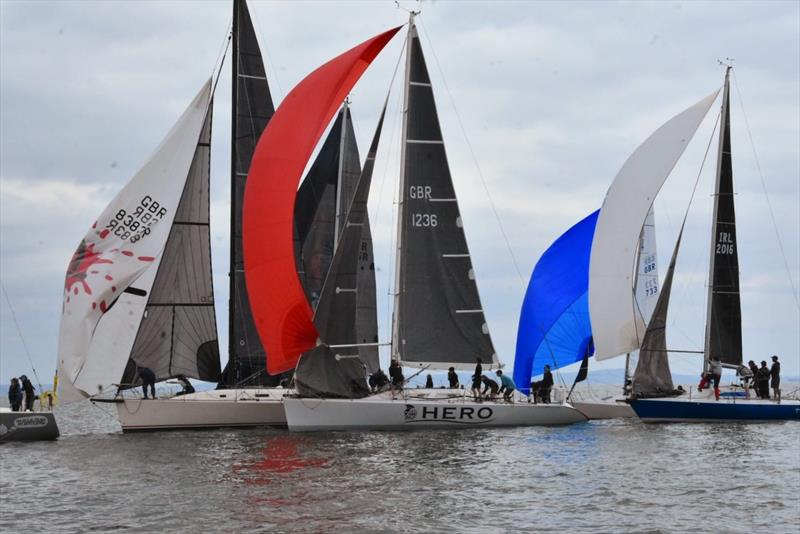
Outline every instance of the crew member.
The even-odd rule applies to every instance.
[[[545,365],[543,372],[543,378],[541,382],[540,392],[540,396],[543,403],[550,404],[550,396],[552,388],[554,384],[554,380],[549,365]]]
[[[34,392],[35,388],[26,375],[20,375],[21,388],[24,394],[24,411],[33,411],[34,401],[36,397]]]
[[[499,386],[497,382],[489,378],[485,375],[481,375],[481,382],[483,383],[484,387],[482,394],[486,399],[494,400],[499,390]]]
[[[719,386],[721,381],[722,367],[719,357],[715,355],[709,360],[708,373],[710,381],[713,382],[715,398],[718,401],[720,397],[720,391]]]
[[[762,360],[761,365],[756,375],[756,380],[759,396],[763,399],[770,399],[769,390],[770,370],[767,366],[767,362]]]
[[[503,397],[505,401],[509,402],[513,402],[513,393],[516,388],[516,386],[512,378],[504,374],[501,369],[495,372],[500,379],[501,383],[500,393],[503,393]]]
[[[745,392],[746,397],[749,399],[750,397],[750,384],[753,379],[753,373],[749,367],[744,365],[742,365],[737,368],[737,376],[741,379],[741,384]]]
[[[404,381],[404,377],[402,373],[402,368],[397,360],[393,359],[390,364],[389,371],[389,375],[391,379],[391,383],[392,387],[398,389],[402,389]]]
[[[13,412],[19,412],[23,401],[23,393],[19,381],[16,377],[13,377],[10,382],[10,386],[8,392],[8,397],[11,408]]]
[[[756,397],[760,398],[760,392],[757,387],[757,382],[756,380],[758,372],[758,367],[754,361],[750,360],[748,363],[748,366],[752,374],[751,382],[751,388],[755,391]]]
[[[457,389],[460,387],[458,375],[455,371],[454,367],[450,367],[448,371],[448,375],[447,376],[449,384],[449,389]]]
[[[176,377],[178,381],[181,385],[183,389],[175,395],[177,396],[195,393],[195,389],[189,381],[184,375],[180,375]],[[155,396],[154,391],[152,396]]]
[[[147,389],[149,385],[153,400],[157,399],[156,398],[155,389],[156,375],[150,368],[144,367],[139,370],[139,376],[142,382],[142,387],[144,396],[144,400],[148,398],[147,393]]]
[[[370,388],[373,393],[380,391],[384,388],[389,384],[389,379],[382,369],[379,369],[371,375],[370,374],[369,380],[369,384]]]
[[[481,359],[476,357],[476,364],[475,371],[472,377],[472,385],[471,389],[474,397],[477,402],[480,399],[481,395],[482,370]]]
[[[770,370],[771,384],[770,384],[773,391],[773,398],[780,400],[780,365],[777,355],[772,355],[772,365]]]
[[[427,374],[425,388],[428,389],[433,389],[434,387],[433,379],[431,374]]]

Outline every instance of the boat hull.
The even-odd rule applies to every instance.
[[[282,399],[287,390],[279,388],[269,389],[233,389],[202,392],[162,399],[148,399],[134,398],[116,399],[118,418],[124,432],[150,431],[184,429],[204,429],[234,427],[256,427],[265,426],[286,427],[286,421]]]
[[[573,401],[570,403],[590,420],[599,420],[621,418],[631,418],[636,417],[636,413],[628,403],[622,400],[612,400],[608,401]]]
[[[39,441],[54,440],[58,438],[60,434],[53,412],[13,412],[9,410],[0,410],[0,443],[15,441]]]
[[[526,402],[509,403],[488,401],[477,402],[459,397],[455,399],[438,399],[369,397],[361,399],[316,399],[287,397],[284,401],[288,428],[292,431],[444,429],[515,426],[564,425],[586,421],[587,417],[568,404],[533,404]]]
[[[639,418],[646,423],[673,422],[719,422],[742,421],[746,422],[800,420],[800,401],[792,400],[785,400],[780,403],[767,400],[695,400],[676,398],[678,399],[639,399],[631,401],[631,406]]]

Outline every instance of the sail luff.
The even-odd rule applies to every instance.
[[[392,331],[390,354],[393,359],[398,359],[400,355],[400,334],[399,330],[400,308],[400,297],[402,290],[401,268],[404,256],[402,248],[404,217],[406,162],[406,149],[408,137],[408,118],[410,83],[412,34],[415,30],[414,21],[415,14],[412,10],[409,17],[409,28],[406,40],[406,58],[404,74],[404,91],[402,116],[402,124],[400,140],[400,163],[397,206],[397,226],[395,260],[395,276],[393,296]]]
[[[337,173],[335,216],[333,243],[333,250],[335,250],[339,242],[341,228],[346,214],[342,211],[347,209],[350,199],[343,201],[343,198],[346,192],[343,186],[343,177],[347,136],[348,129],[349,108],[348,101],[346,98],[342,107],[342,118],[343,122],[340,134],[339,147],[339,157]],[[353,128],[350,122],[349,127]]]
[[[709,256],[709,278],[707,298],[707,309],[704,354],[706,371],[710,359],[717,358],[724,364],[738,366],[742,364],[741,304],[739,290],[738,246],[736,232],[730,129],[730,102],[729,77],[731,68],[729,66],[726,71],[721,112],[722,123],[720,128],[711,235],[711,248]]]

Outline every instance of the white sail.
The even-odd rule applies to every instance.
[[[603,360],[638,349],[645,330],[643,317],[636,300],[634,289],[636,275],[634,271],[639,250],[640,237],[645,220],[658,192],[680,157],[716,98],[719,91],[717,90],[671,119],[658,129],[634,151],[622,167],[609,188],[598,219],[593,241],[590,263],[589,290],[589,304],[596,359]]]
[[[124,370],[147,299],[143,296],[150,290],[176,211],[209,107],[212,81],[208,80],[144,166],[109,204],[80,243],[67,269],[64,298],[59,333],[58,362],[61,402],[72,402],[99,392],[118,382]]]

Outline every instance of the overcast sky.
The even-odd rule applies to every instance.
[[[601,204],[609,184],[626,158],[658,126],[722,84],[724,72],[717,58],[734,58],[733,146],[741,275],[745,358],[761,360],[774,353],[782,357],[785,374],[800,374],[800,313],[795,295],[800,281],[800,2],[439,2],[423,2],[420,27],[452,171],[485,310],[501,361],[513,364],[518,314],[527,280],[539,256],[558,235]],[[0,274],[42,382],[50,382],[55,365],[64,273],[75,247],[102,209],[146,159],[217,64],[232,17],[230,1],[166,1],[28,2],[0,0]],[[250,2],[276,104],[307,72],[365,39],[408,19],[392,2]],[[713,173],[704,171],[690,215],[675,282],[668,326],[669,347],[702,350]],[[230,78],[227,63],[215,99],[212,163],[212,241],[220,347],[227,347]],[[399,86],[395,84],[374,179],[370,206],[378,274],[381,339],[388,337],[391,220],[398,173]],[[655,204],[660,266],[662,276],[719,107],[716,103]],[[404,40],[400,34],[387,47],[352,92],[352,110],[363,159]],[[0,383],[31,370],[4,296],[0,305]],[[521,274],[515,267],[483,187],[482,176],[499,214]],[[699,373],[697,356],[675,357],[674,372]],[[782,255],[767,197],[786,253]],[[623,362],[613,359],[602,367],[621,367]]]

